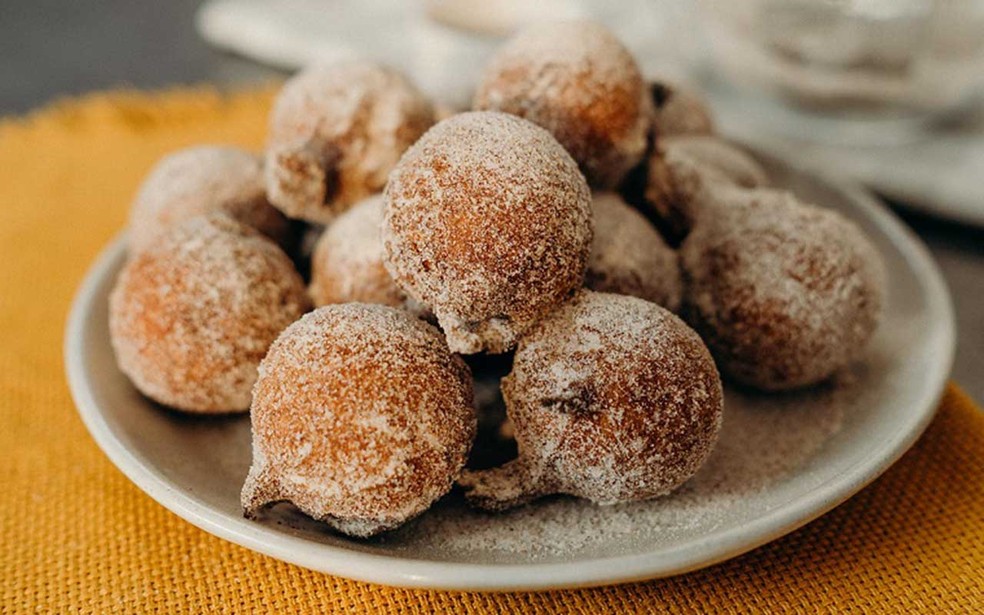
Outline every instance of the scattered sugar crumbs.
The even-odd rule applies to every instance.
[[[521,555],[528,558],[550,560],[583,551],[604,551],[626,544],[690,536],[699,531],[703,534],[727,520],[729,514],[760,492],[803,466],[840,430],[845,410],[856,401],[861,387],[858,378],[849,372],[828,384],[803,392],[782,394],[760,394],[726,388],[724,422],[718,443],[705,465],[690,481],[669,496],[651,501],[602,507],[570,497],[551,497],[507,513],[491,514],[469,509],[458,494],[450,495],[416,521],[380,539],[387,549],[400,550],[454,552],[460,554],[481,553],[484,560]]]

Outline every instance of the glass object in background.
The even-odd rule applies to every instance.
[[[808,138],[839,141],[890,142],[917,138],[926,124],[965,104],[984,81],[984,0],[700,0],[701,14],[714,63],[737,95],[761,98],[756,106],[764,125]]]
[[[538,0],[421,0],[426,18],[414,32],[414,62],[409,72],[428,88],[431,83],[454,80],[455,87],[435,87],[431,89],[454,91],[454,95],[444,97],[459,104],[470,104],[470,92],[489,55],[507,38],[525,27],[544,22],[575,19],[591,19],[602,23],[611,29],[633,53],[644,74],[685,80],[694,69],[694,61],[702,53],[701,41],[692,34],[697,27],[693,0]]]
[[[591,18],[610,26],[637,57],[646,74],[686,75],[700,41],[695,36],[693,0],[485,0],[218,0],[206,0],[195,18],[201,35],[211,44],[292,71],[306,64],[359,55],[383,62],[406,72],[428,94],[460,109],[470,105],[473,86],[489,55],[515,30],[540,21],[577,18]]]

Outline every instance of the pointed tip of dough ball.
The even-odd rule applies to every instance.
[[[261,364],[251,407],[254,464],[241,495],[245,514],[251,515],[268,503],[287,500],[304,512],[346,534],[363,537],[391,529],[420,514],[449,490],[463,467],[477,429],[471,375],[463,360],[449,351],[442,335],[433,327],[402,310],[380,305],[352,303],[320,307],[286,329],[272,346]]]
[[[547,131],[516,116],[494,112],[468,112],[451,117],[432,128],[406,153],[390,177],[385,193],[383,236],[387,268],[399,286],[415,300],[431,308],[445,332],[452,351],[464,353],[507,351],[525,330],[581,286],[592,239],[590,190],[573,160]]]
[[[696,472],[712,450],[721,424],[723,397],[720,379],[711,355],[696,333],[672,313],[650,302],[628,296],[584,291],[549,315],[524,337],[517,350],[512,372],[503,381],[503,394],[520,453],[517,461],[497,469],[469,473],[465,480],[474,505],[498,510],[523,503],[542,494],[563,493],[606,504],[654,498],[672,491]]]

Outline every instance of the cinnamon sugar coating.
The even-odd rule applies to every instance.
[[[653,302],[675,312],[679,307],[682,289],[677,255],[666,243],[656,229],[636,210],[625,203],[617,193],[596,193],[593,197],[594,238],[584,285],[591,290],[635,296]]]
[[[685,285],[685,317],[708,343],[723,373],[735,381],[764,390],[792,389],[818,383],[860,356],[876,329],[885,295],[885,274],[880,255],[856,225],[835,212],[803,203],[787,192],[763,189],[728,193],[728,198],[712,205],[685,241],[680,253]]]
[[[716,137],[696,135],[661,138],[649,157],[644,195],[644,207],[664,225],[668,233],[677,238],[683,238],[694,225],[705,200],[716,198],[713,192],[731,187],[744,188],[755,188],[769,185],[768,176],[756,160],[738,147]]]
[[[131,206],[128,241],[131,254],[147,248],[172,227],[192,217],[214,211],[224,212],[241,222],[255,228],[281,245],[288,236],[288,220],[266,200],[262,160],[253,154],[233,147],[217,146],[196,146],[174,152],[162,158],[153,168],[143,182]]]
[[[391,529],[421,513],[449,490],[465,462],[476,431],[471,374],[461,358],[450,353],[437,329],[403,311],[385,306],[354,303],[321,307],[290,326],[271,347],[261,365],[252,403],[253,463],[241,494],[246,517],[254,516],[265,504],[288,500],[305,513],[349,535],[364,537]]]
[[[433,106],[407,79],[395,70],[365,61],[345,61],[306,68],[286,82],[277,98],[271,116],[267,151],[266,184],[270,201],[289,217],[325,224],[356,202],[382,190],[389,173],[404,151],[435,122]]]
[[[392,174],[386,188],[383,234],[387,270],[412,299],[431,308],[446,335],[451,350],[462,353],[503,352],[515,345],[516,338],[582,284],[592,238],[590,192],[574,161],[548,132],[521,118],[496,112],[468,112],[451,117],[432,128],[405,155]]]
[[[383,204],[382,195],[375,195],[358,203],[344,213],[322,233],[316,244],[311,262],[311,280],[309,291],[315,305],[320,306],[337,303],[360,302],[402,307],[406,302],[406,295],[395,283],[385,267],[381,230],[383,218]]]
[[[190,413],[221,413],[247,410],[260,361],[280,331],[302,315],[308,306],[303,282],[288,258],[276,245],[250,228],[220,213],[192,218],[176,226],[128,262],[120,274],[110,299],[110,333],[119,366],[141,392],[158,402]]]
[[[512,372],[501,383],[509,417],[513,423],[519,452],[517,459],[493,470],[466,471],[459,481],[472,505],[492,510],[508,509],[549,493],[564,493],[604,504],[650,499],[672,491],[696,472],[714,445],[721,423],[723,400],[721,383],[711,356],[697,334],[670,312],[648,301],[626,296],[584,291],[538,324],[519,344]]]
[[[652,102],[634,58],[615,36],[601,24],[588,21],[571,21],[533,26],[521,32],[497,51],[485,69],[474,98],[474,109],[501,111],[521,116],[549,130],[575,159],[592,187],[605,188],[616,186],[630,169],[641,160],[646,149],[652,114]]]

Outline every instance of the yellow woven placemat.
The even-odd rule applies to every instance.
[[[841,507],[795,533],[730,562],[677,578],[587,590],[492,595],[400,590],[344,580],[288,565],[217,539],[180,520],[144,495],[111,465],[88,436],[74,408],[64,379],[61,354],[63,326],[73,291],[96,253],[124,223],[129,201],[143,173],[166,151],[199,142],[230,143],[257,149],[263,141],[272,88],[226,96],[206,88],[157,94],[112,93],[57,104],[29,117],[0,122],[0,604],[1,612],[288,612],[612,612],[678,611],[739,613],[748,611],[843,612],[969,612],[984,608],[984,415],[955,386],[948,389],[934,423],[913,450],[882,478]]]

